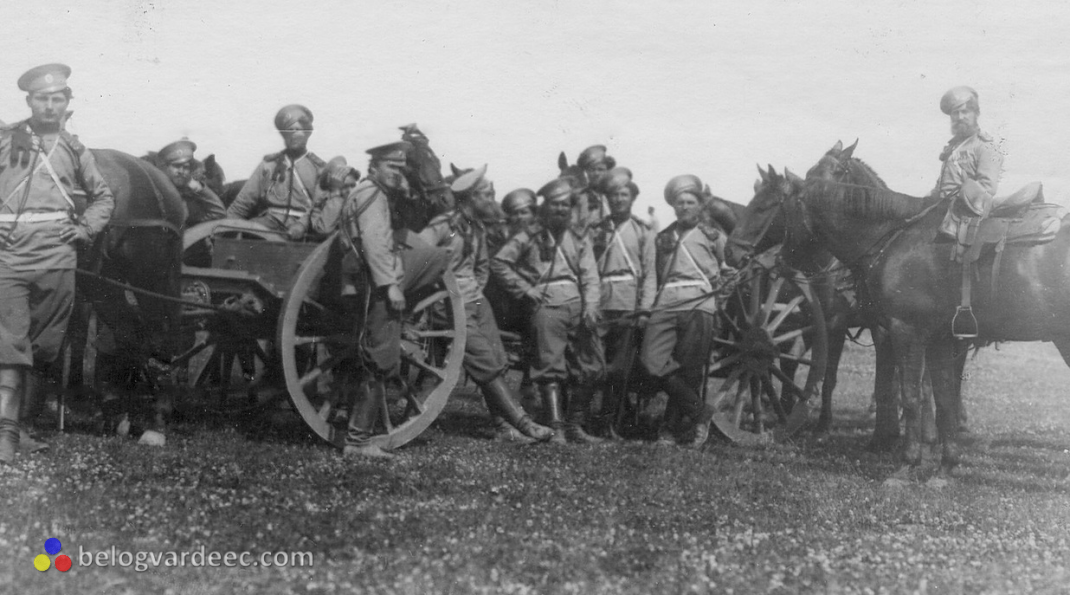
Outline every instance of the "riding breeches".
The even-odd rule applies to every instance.
[[[0,365],[43,366],[55,361],[59,355],[74,303],[75,283],[75,269],[13,270],[0,264]]]

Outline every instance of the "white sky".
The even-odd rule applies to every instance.
[[[15,80],[30,67],[55,60],[71,65],[75,116],[70,127],[90,145],[141,154],[188,134],[199,146],[199,157],[215,152],[230,179],[246,178],[262,155],[282,147],[271,121],[279,106],[297,101],[313,109],[316,129],[309,147],[326,160],[340,153],[365,172],[364,149],[398,138],[396,126],[417,121],[444,162],[468,167],[488,163],[500,197],[518,186],[536,189],[555,175],[558,151],[565,150],[571,162],[587,145],[605,143],[621,165],[631,167],[642,190],[637,211],[656,204],[663,223],[673,218],[660,196],[666,180],[677,173],[696,173],[720,196],[739,202],[749,201],[758,163],[803,173],[837,140],[861,139],[856,154],[875,168],[894,190],[921,195],[931,189],[939,170],[938,154],[949,136],[947,119],[938,109],[939,98],[948,87],[968,83],[980,92],[982,127],[1006,139],[1004,193],[1034,179],[1044,181],[1049,199],[1070,205],[1070,115],[1060,109],[1070,103],[1070,10],[1061,2],[954,1],[688,2],[413,1],[143,0],[5,0],[0,7],[0,119],[11,122],[29,114]]]

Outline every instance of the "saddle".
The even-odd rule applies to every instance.
[[[1043,202],[1042,184],[1034,181],[1013,194],[995,199],[988,217],[967,217],[959,228],[958,243],[950,258],[962,264],[961,304],[957,308],[952,323],[953,335],[957,338],[975,338],[978,333],[976,319],[972,313],[971,296],[973,276],[979,276],[978,264],[982,257],[994,254],[992,262],[991,292],[994,297],[997,289],[1002,252],[1007,245],[1020,246],[1035,246],[1050,242],[1057,236],[1063,220],[1070,212],[1062,206]]]

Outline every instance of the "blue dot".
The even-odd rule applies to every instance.
[[[60,552],[62,548],[61,542],[56,538],[48,538],[45,543],[44,547],[46,551],[49,555],[54,555]]]

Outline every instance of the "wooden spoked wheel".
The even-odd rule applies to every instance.
[[[234,392],[244,394],[246,398],[241,408],[261,408],[272,404],[286,394],[279,381],[275,390],[266,390],[265,372],[275,359],[271,354],[273,347],[263,336],[271,336],[274,329],[261,329],[257,323],[239,325],[227,324],[218,319],[209,319],[201,322],[193,333],[192,347],[195,351],[185,368],[184,381],[189,388],[206,393],[217,393],[216,400],[221,408],[225,406],[228,394]],[[190,266],[211,266],[210,242],[212,238],[220,237],[278,242],[286,241],[286,235],[251,221],[232,219],[222,219],[202,223],[186,230],[183,236],[183,264]],[[201,280],[185,280],[182,290],[184,299],[213,303],[212,288]]]
[[[808,421],[807,399],[819,393],[827,358],[827,335],[824,316],[820,304],[808,283],[796,280],[789,269],[767,268],[754,264],[720,310],[721,332],[716,341],[706,389],[706,401],[714,407],[713,426],[732,442],[755,444],[790,437]]]
[[[306,258],[284,302],[278,324],[278,343],[288,393],[296,409],[315,433],[337,447],[344,446],[349,410],[359,385],[359,329],[355,328],[354,314],[364,303],[364,296],[339,297],[339,283],[331,283],[338,259],[338,243],[332,238],[324,242]],[[452,273],[447,273],[435,291],[412,307],[402,324],[401,347],[404,379],[400,386],[393,386],[382,404],[373,442],[382,448],[397,448],[412,440],[427,428],[441,412],[460,378],[466,335],[464,305]]]

